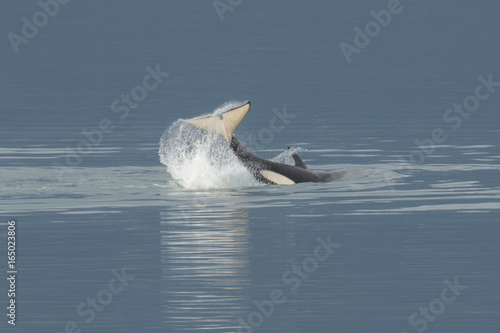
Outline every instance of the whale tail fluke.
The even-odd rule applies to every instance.
[[[238,126],[244,118],[248,112],[250,107],[250,101],[241,106],[224,112],[216,115],[212,115],[199,118],[195,118],[188,121],[191,125],[205,130],[219,134],[224,137],[229,144],[232,135]]]

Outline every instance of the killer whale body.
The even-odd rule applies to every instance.
[[[254,154],[244,147],[233,134],[230,142],[230,146],[240,161],[253,175],[257,179],[262,182],[269,184],[291,184],[305,182],[325,182],[337,179],[342,176],[338,172],[322,172],[312,171],[308,169],[298,155],[294,152],[291,154],[295,161],[295,165],[284,164],[264,159]],[[281,175],[282,177],[276,176]]]
[[[287,185],[305,182],[326,182],[342,178],[345,172],[329,172],[313,171],[309,170],[297,153],[291,152],[295,162],[295,165],[280,163],[264,159],[254,154],[241,144],[234,134],[234,131],[248,113],[251,103],[247,102],[243,105],[221,113],[216,115],[212,115],[189,120],[190,124],[196,127],[219,134],[226,140],[238,159],[252,174],[258,180],[267,184],[278,184]]]

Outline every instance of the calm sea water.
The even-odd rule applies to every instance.
[[[89,1],[47,6],[52,15],[42,14],[37,0],[3,5],[0,80],[0,226],[1,266],[7,278],[7,220],[16,220],[16,326],[7,323],[8,281],[0,283],[3,332],[499,332],[500,232],[498,214],[500,210],[500,79],[498,2],[492,1],[400,1],[353,1],[347,2],[257,1],[192,3],[117,1]],[[272,186],[257,184],[229,153],[223,141],[184,126],[182,120],[210,113],[227,101],[252,101],[252,109],[235,134],[258,155],[290,163],[287,145],[297,150],[311,170],[347,170],[346,178],[331,183]],[[36,33],[24,26],[26,21],[39,23]]]

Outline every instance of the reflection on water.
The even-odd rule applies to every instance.
[[[169,331],[205,329],[230,329],[236,326],[235,318],[246,310],[245,303],[245,293],[248,288],[248,248],[249,244],[248,211],[233,208],[235,204],[229,201],[222,192],[213,193],[208,196],[202,193],[192,193],[192,200],[179,199],[180,192],[172,194],[172,200],[179,200],[179,204],[161,213],[162,304],[163,304],[164,322]],[[219,199],[223,199],[215,203]]]

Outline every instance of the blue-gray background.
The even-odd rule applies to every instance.
[[[500,91],[495,92],[456,130],[443,120],[444,111],[473,93],[480,75],[500,81],[499,1],[401,1],[402,11],[348,64],[338,45],[342,42],[353,44],[354,30],[373,19],[369,11],[387,9],[387,1],[243,1],[219,17],[211,1],[72,1],[60,7],[58,12],[16,55],[6,34],[21,34],[22,17],[31,18],[41,7],[32,0],[0,4],[0,158],[1,246],[6,248],[7,219],[18,220],[18,317],[15,329],[2,320],[2,332],[63,332],[67,322],[75,321],[83,332],[109,332],[246,331],[236,322],[257,310],[252,302],[269,299],[270,292],[279,287],[289,296],[255,331],[264,332],[417,332],[407,321],[410,315],[439,297],[446,279],[466,285],[467,289],[426,327],[425,332],[498,332],[500,300],[498,289],[500,182],[499,117]],[[301,154],[311,168],[358,170],[364,176],[336,184],[310,184],[287,187],[260,186],[231,189],[189,190],[177,187],[158,160],[158,143],[165,129],[176,120],[210,112],[225,100],[252,100],[252,110],[240,134],[255,134],[268,125],[275,107],[297,115],[259,154],[271,158],[291,144],[308,150]],[[291,294],[281,274],[313,253],[317,237],[328,237],[342,246]],[[97,127],[102,118],[110,118],[116,127],[61,180],[52,167],[52,162],[65,163],[66,148],[75,148],[84,137],[81,132]],[[136,278],[87,324],[75,311],[78,305],[107,287],[112,271],[125,267]],[[141,83],[147,68],[158,65],[170,75],[121,122],[109,105]],[[400,168],[400,157],[406,158],[417,149],[414,141],[430,138],[433,129],[442,128],[449,137],[422,161],[410,168]],[[7,283],[0,283],[0,306],[5,310]],[[394,172],[405,177],[387,176]]]

